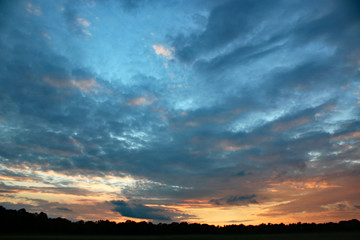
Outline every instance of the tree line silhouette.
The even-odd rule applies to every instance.
[[[109,235],[141,235],[184,234],[232,234],[273,233],[321,232],[328,232],[355,231],[360,232],[360,222],[356,219],[334,223],[333,222],[318,224],[313,223],[275,224],[246,225],[231,225],[219,226],[204,224],[183,222],[179,223],[174,222],[167,224],[163,223],[155,224],[151,222],[136,222],[128,220],[124,222],[116,223],[108,220],[88,221],[81,221],[73,222],[64,218],[48,218],[47,213],[28,213],[25,209],[15,210],[8,210],[0,205],[0,234],[72,234],[86,235],[90,234]]]

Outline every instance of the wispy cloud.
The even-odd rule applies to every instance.
[[[32,3],[28,3],[26,9],[26,11],[35,15],[38,16],[42,15],[42,11],[40,7],[40,6],[33,5]]]

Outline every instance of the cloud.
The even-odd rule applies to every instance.
[[[143,7],[144,5],[148,3],[148,0],[126,0],[119,2],[121,7],[127,12],[133,12],[139,8]]]
[[[220,143],[220,148],[224,151],[237,151],[250,148],[252,146],[246,145],[237,145],[227,140],[222,140]]]
[[[312,120],[306,117],[302,117],[304,118],[300,118],[289,121],[291,122],[278,124],[275,126],[274,126],[272,130],[276,132],[281,131],[285,131],[291,129],[291,128],[303,125],[311,121]]]
[[[279,214],[283,215],[289,215],[295,213],[307,212],[308,214],[315,213],[323,213],[325,212],[342,215],[335,212],[345,210],[343,205],[339,205],[339,203],[346,201],[350,203],[354,203],[357,202],[356,198],[356,194],[352,189],[352,185],[348,185],[346,186],[328,187],[307,193],[304,190],[302,195],[300,196],[296,194],[291,195],[293,199],[289,202],[279,204],[269,208],[264,214],[269,216],[273,215],[274,216]],[[301,192],[301,189],[296,190]],[[328,197],[324,198],[325,194]]]
[[[26,11],[27,9],[27,12],[31,13],[37,16],[38,16],[42,15],[42,11],[40,7],[32,4],[33,3],[28,3],[27,6]]]
[[[97,92],[99,88],[100,90],[101,88],[101,86],[93,79],[88,79],[90,80],[73,81],[72,80],[72,84],[82,91],[89,94],[89,93],[93,92]]]
[[[89,27],[91,24],[89,21],[83,18],[79,18],[81,17],[77,18],[76,17],[76,21],[78,25],[82,25],[84,27]]]
[[[90,25],[91,27],[91,22],[87,19],[78,15],[78,12],[76,8],[77,4],[68,4],[62,9],[64,9],[62,12],[67,24],[69,30],[74,33],[81,36],[92,36],[92,34],[89,29]]]
[[[160,44],[156,45],[157,44],[153,45],[154,50],[157,55],[160,55],[168,59],[172,59],[174,58],[173,55],[174,49],[172,48],[167,48],[164,46]]]
[[[246,175],[245,171],[241,170],[243,171],[238,171],[240,172],[236,173],[236,176],[240,176],[241,177]]]
[[[141,204],[131,202],[127,202],[120,200],[116,201],[112,201],[111,203],[115,205],[114,211],[119,212],[122,216],[127,217],[143,219],[147,219],[165,221],[170,221],[171,219],[170,217],[166,215],[167,213],[166,211],[160,208],[149,207]]]
[[[346,141],[355,139],[359,139],[360,137],[360,132],[358,131],[350,133],[349,133],[337,136],[332,137],[330,140],[333,141]]]
[[[148,97],[144,96],[146,97],[141,97],[133,99],[127,102],[127,105],[132,106],[149,105],[153,104],[157,99],[153,97]]]
[[[62,207],[57,207],[56,209],[61,211],[68,212],[72,212],[72,210],[68,208]]]
[[[255,2],[251,1],[228,1],[212,9],[205,30],[200,33],[184,39],[181,35],[174,39],[174,46],[176,50],[176,55],[181,61],[190,62],[202,55],[216,50],[229,44],[241,36],[241,37],[246,38],[248,34],[252,31],[252,28],[255,18],[257,22],[261,22],[263,15],[275,6],[273,5],[269,6],[266,1],[259,1]]]
[[[223,206],[230,205],[239,205],[239,206],[243,205],[254,204],[258,204],[258,203],[256,199],[256,195],[254,194],[252,195],[239,195],[229,196],[224,198],[216,199],[211,199],[209,202],[215,205]]]

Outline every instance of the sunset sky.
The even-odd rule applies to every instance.
[[[360,0],[152,0],[41,0],[0,0],[0,205],[10,209],[24,208],[30,212],[46,212],[51,217],[63,217],[76,221],[106,219],[115,221],[196,222],[216,225],[307,222],[336,222],[360,217]]]

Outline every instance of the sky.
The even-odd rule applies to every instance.
[[[10,209],[24,208],[30,212],[45,212],[51,217],[64,217],[74,221],[108,219],[113,221],[194,222],[218,225],[339,221],[360,218],[360,38],[360,1],[353,0],[251,0],[75,0],[0,0],[0,205]]]

